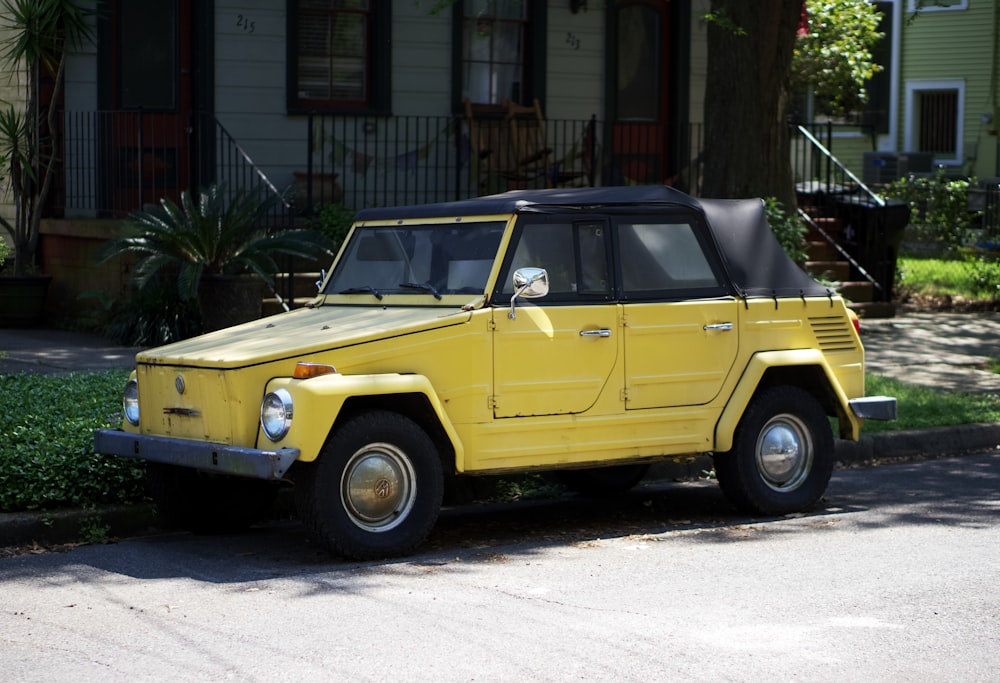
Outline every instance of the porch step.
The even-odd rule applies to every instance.
[[[890,318],[895,317],[896,307],[893,302],[861,302],[859,303],[851,303],[847,306],[856,313],[859,318]]]
[[[317,288],[316,283],[321,277],[321,272],[295,272],[292,276],[292,295],[295,300],[304,299],[311,299],[315,297],[317,293]],[[278,293],[283,297],[287,297],[289,277],[288,273],[280,273],[275,276],[275,287]]]
[[[275,276],[275,287],[279,295],[283,298],[290,309],[301,307],[307,302],[315,298],[317,291],[316,282],[321,276],[319,272],[297,272],[292,275],[292,299],[287,299],[288,294],[287,290],[289,277],[287,273],[280,273]],[[263,299],[263,312],[265,316],[281,313],[285,310],[280,300],[273,296]]]
[[[819,240],[811,240],[806,242],[806,251],[809,262],[837,261],[841,257],[836,248],[827,241],[821,239]]]
[[[807,261],[805,264],[805,270],[814,277],[837,282],[843,282],[849,280],[850,276],[850,264],[845,261],[827,261]]]
[[[820,228],[834,240],[839,242],[843,231],[843,223],[839,218],[826,216],[816,216],[812,219],[816,226]],[[825,240],[822,234],[809,224],[806,234],[806,241],[812,241]]]
[[[875,292],[872,283],[865,281],[840,281],[837,288],[841,296],[853,304],[867,304],[873,302]]]

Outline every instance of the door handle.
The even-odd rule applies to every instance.
[[[596,330],[584,330],[579,333],[581,337],[597,337],[606,338],[611,336],[611,329],[598,329]]]
[[[721,323],[705,325],[702,330],[709,331],[729,331],[733,329],[733,324],[729,322]]]

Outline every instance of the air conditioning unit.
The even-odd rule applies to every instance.
[[[934,155],[930,152],[895,152],[880,151],[876,152],[865,152],[863,156],[863,171],[862,180],[867,184],[881,184],[888,183],[912,173],[931,173],[934,169]]]

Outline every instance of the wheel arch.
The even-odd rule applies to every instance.
[[[448,470],[461,469],[464,457],[464,449],[459,437],[431,383],[425,376],[413,374],[338,375],[333,374],[306,380],[283,378],[272,381],[266,390],[271,391],[282,386],[291,392],[294,400],[295,412],[292,429],[284,439],[274,445],[300,448],[299,462],[313,462],[332,433],[347,420],[366,411],[385,410],[405,415],[423,428],[438,449]],[[261,431],[258,440],[266,438]]]
[[[811,349],[787,351],[765,352],[752,356],[715,427],[715,452],[726,452],[732,448],[735,430],[743,414],[756,394],[770,387],[782,385],[797,386],[814,396],[829,416],[837,418],[840,438],[858,440],[862,422],[850,411],[848,401],[835,376],[821,352]]]
[[[410,393],[357,395],[349,397],[344,403],[331,427],[330,434],[341,425],[360,413],[379,410],[394,412],[405,416],[412,420],[428,434],[437,449],[446,472],[457,469],[456,447],[443,424],[440,415],[435,409],[428,395],[418,392]]]

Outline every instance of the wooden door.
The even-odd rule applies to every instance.
[[[166,196],[176,200],[181,190],[187,188],[190,170],[192,118],[191,0],[111,0],[108,21],[109,42],[103,48],[108,50],[104,63],[110,66],[102,76],[104,80],[100,138],[104,141],[103,177],[105,190],[116,213],[127,213]]]
[[[612,36],[616,54],[609,79],[615,84],[610,94],[613,151],[608,180],[611,184],[657,184],[665,182],[670,174],[667,165],[669,148],[668,121],[669,103],[667,82],[669,59],[669,0],[622,0],[616,5],[616,36]]]

